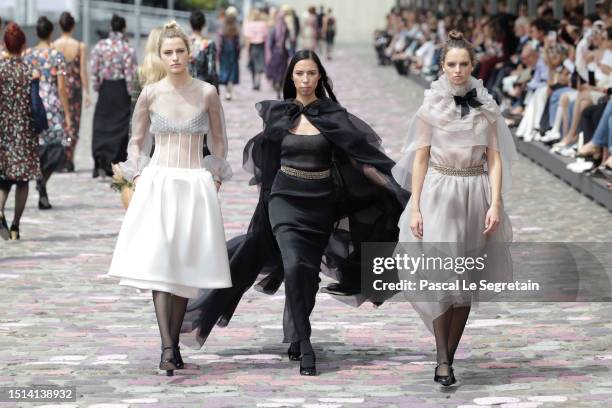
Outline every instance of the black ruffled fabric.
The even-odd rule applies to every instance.
[[[284,279],[281,256],[269,222],[268,203],[271,186],[280,167],[281,140],[290,129],[295,128],[302,113],[333,146],[334,211],[337,223],[324,256],[325,272],[349,286],[360,286],[361,242],[398,242],[398,220],[411,195],[396,183],[390,172],[395,164],[381,149],[381,139],[370,126],[330,99],[324,98],[305,106],[294,100],[259,102],[256,108],[264,123],[264,130],[249,141],[244,150],[244,168],[254,175],[250,184],[259,184],[260,197],[246,234],[231,239],[227,244],[233,287],[203,291],[199,298],[189,301],[185,331],[195,331],[200,346],[204,343],[215,323],[221,326],[227,325],[243,294],[261,277],[256,289],[268,294],[274,294]],[[352,303],[357,305],[366,300],[358,295]]]

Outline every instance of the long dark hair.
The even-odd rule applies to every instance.
[[[297,92],[292,77],[295,66],[300,60],[311,60],[315,62],[321,77],[315,90],[315,95],[319,98],[328,97],[335,102],[337,102],[336,96],[333,92],[333,88],[332,83],[327,74],[317,54],[311,50],[301,50],[295,53],[288,66],[285,75],[283,89],[283,99],[291,99],[296,98]]]

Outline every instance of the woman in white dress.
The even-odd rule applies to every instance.
[[[231,177],[231,169],[226,161],[227,143],[223,110],[214,86],[191,77],[188,70],[189,58],[189,40],[177,23],[171,22],[165,25],[160,35],[158,53],[167,70],[167,76],[158,82],[146,85],[138,98],[132,120],[132,134],[128,147],[128,160],[120,165],[126,178],[136,182],[135,192],[125,216],[116,244],[109,275],[121,278],[120,284],[152,291],[162,346],[160,369],[172,376],[174,369],[184,368],[178,345],[180,331],[188,298],[196,297],[200,288],[223,288],[231,286],[231,282],[222,216],[217,195],[221,182]],[[203,145],[206,133],[211,156],[202,157]],[[155,140],[154,155],[149,159],[153,136]]]
[[[480,81],[472,77],[474,54],[471,44],[464,39],[461,33],[453,31],[449,35],[441,56],[444,74],[425,92],[424,102],[413,118],[402,156],[392,171],[401,186],[412,191],[412,196],[399,221],[400,242],[413,243],[413,247],[427,248],[424,252],[440,251],[459,257],[479,255],[493,242],[508,243],[513,239],[510,221],[503,208],[502,193],[509,190],[511,183],[511,162],[517,158],[514,143],[497,105]],[[422,301],[412,301],[413,306],[436,339],[437,364],[433,380],[447,386],[455,382],[452,366],[455,352],[469,316],[473,294],[460,290],[449,293],[440,291]],[[486,273],[505,276],[511,266],[508,248],[501,244],[501,250],[493,252],[495,256],[486,259]],[[450,271],[445,280],[458,278],[455,271]]]

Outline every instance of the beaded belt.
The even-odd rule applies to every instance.
[[[451,176],[466,177],[479,175],[484,174],[484,165],[475,166],[464,168],[457,168],[438,165],[431,165],[435,170],[444,175]]]
[[[331,173],[330,169],[321,171],[307,171],[301,170],[286,166],[281,166],[280,170],[284,173],[288,175],[304,179],[312,180],[316,180],[323,179],[330,177]]]

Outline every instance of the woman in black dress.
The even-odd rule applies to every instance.
[[[256,286],[265,293],[272,294],[285,280],[284,342],[291,343],[288,353],[290,360],[300,360],[301,375],[316,375],[315,356],[310,340],[311,328],[309,317],[314,307],[323,255],[328,268],[335,270],[344,286],[357,286],[360,279],[360,243],[368,241],[397,241],[397,221],[410,195],[393,180],[390,171],[395,163],[380,150],[381,140],[367,124],[349,113],[337,102],[327,75],[317,55],[308,49],[296,53],[287,69],[283,101],[263,101],[255,105],[264,123],[264,130],[247,143],[244,167],[255,175],[253,181],[260,186],[260,198],[247,233],[228,241],[228,250],[233,287],[207,291],[189,305],[186,318],[202,345],[215,324],[226,326],[244,292],[254,283],[260,273],[266,275]],[[348,229],[341,230],[337,221],[345,218]]]

